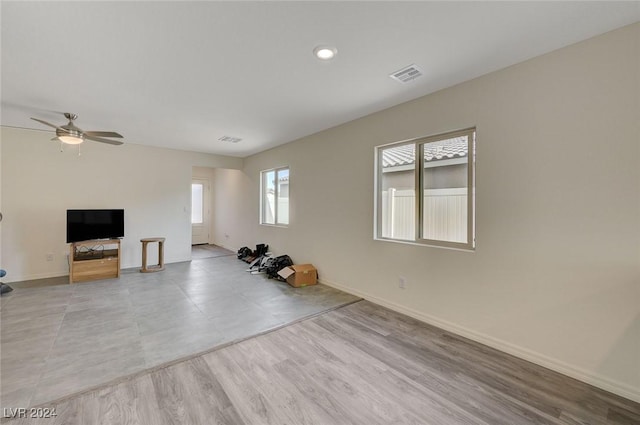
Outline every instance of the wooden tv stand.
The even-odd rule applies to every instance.
[[[70,264],[69,283],[73,283],[103,279],[120,277],[121,239],[110,239],[108,240],[92,240],[72,243],[70,247],[70,255],[69,260]]]

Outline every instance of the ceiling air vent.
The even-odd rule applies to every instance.
[[[402,83],[406,83],[411,81],[423,75],[423,72],[417,65],[413,64],[404,68],[389,75],[393,79],[397,81]]]
[[[236,143],[237,143],[242,140],[241,138],[228,136],[223,136],[218,139],[218,140],[223,142]]]

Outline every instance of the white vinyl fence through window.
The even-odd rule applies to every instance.
[[[289,197],[279,197],[278,202],[278,223],[289,223]],[[275,195],[272,193],[268,193],[265,198],[267,203],[265,211],[265,221],[271,223],[275,223]]]
[[[467,235],[467,188],[449,188],[447,189],[428,189],[424,191],[423,224],[423,239],[440,240],[465,243]],[[391,188],[382,192],[382,236],[388,238],[411,240],[415,240],[415,190],[398,190]]]

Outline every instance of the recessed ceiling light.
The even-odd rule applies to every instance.
[[[323,46],[317,46],[313,51],[315,56],[319,59],[322,60],[329,60],[333,58],[334,58],[337,53],[337,49],[335,47]]]

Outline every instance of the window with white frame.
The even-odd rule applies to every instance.
[[[376,147],[376,212],[375,235],[376,239],[471,250],[475,249],[475,128]]]
[[[192,183],[192,191],[191,224],[202,224],[204,220],[204,183]]]
[[[265,170],[261,172],[261,190],[260,207],[261,211],[260,220],[260,224],[277,225],[289,225],[289,167],[274,168],[276,169]]]

